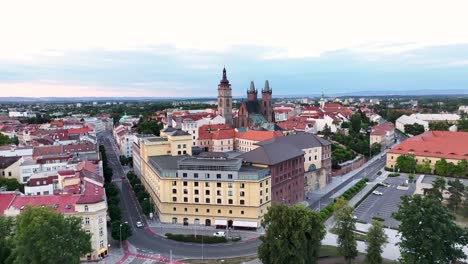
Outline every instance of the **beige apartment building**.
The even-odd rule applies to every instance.
[[[161,222],[189,225],[225,226],[245,228],[258,228],[264,215],[271,204],[271,187],[270,172],[267,166],[248,166],[244,165],[241,158],[231,157],[224,153],[204,153],[196,157],[191,157],[191,136],[177,132],[164,138],[157,137],[151,138],[146,138],[141,141],[141,162],[142,182],[154,201],[155,209]]]

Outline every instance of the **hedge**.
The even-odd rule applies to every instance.
[[[225,243],[227,242],[227,239],[224,237],[207,236],[197,235],[196,238],[194,234],[189,235],[166,233],[165,236],[169,239],[181,242],[202,243],[208,244]]]
[[[363,179],[362,179],[358,182],[351,188],[344,192],[340,197],[344,198],[344,199],[348,200],[352,199],[355,195],[365,187],[367,182],[370,180],[366,178],[365,178]],[[327,206],[323,209],[320,212],[320,217],[324,220],[328,219],[334,211],[334,205],[336,201],[336,199],[333,203]]]

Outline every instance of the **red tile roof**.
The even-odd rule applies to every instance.
[[[384,135],[389,131],[394,130],[394,127],[392,123],[384,123],[386,124],[377,125],[372,127],[371,135]]]
[[[56,210],[61,213],[70,213],[75,212],[75,205],[79,199],[81,195],[74,195],[66,194],[64,195],[52,195],[30,196],[24,196],[16,195],[13,201],[10,206],[20,209],[24,206],[52,206],[56,205]],[[67,205],[70,208],[66,208]],[[3,214],[3,210],[1,213],[0,214]]]
[[[75,171],[71,170],[60,170],[62,171],[58,171],[58,174],[62,176],[70,176],[74,175],[73,176],[75,175]]]
[[[283,136],[283,134],[279,131],[261,131],[253,130],[249,130],[245,132],[237,132],[236,134],[236,138],[255,141],[261,141],[277,137]]]
[[[407,139],[391,149],[388,153],[403,154],[411,153],[419,156],[434,157],[438,158],[455,159],[459,160],[464,159],[468,159],[468,132],[459,132],[437,131],[429,131],[420,135]]]
[[[81,134],[85,134],[91,132],[91,129],[88,127],[83,127],[81,128],[72,128],[68,129],[68,134],[72,134],[70,135],[76,134],[80,135]]]
[[[0,193],[0,215],[3,215],[5,210],[9,207],[14,198],[16,194],[14,193],[6,192],[4,193]]]

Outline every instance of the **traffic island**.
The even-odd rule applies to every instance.
[[[194,236],[196,235],[190,234],[187,235],[183,234],[178,234],[166,233],[165,236],[168,239],[181,242],[197,243],[204,244],[211,244],[226,243],[229,241],[224,237],[208,236],[200,235]]]

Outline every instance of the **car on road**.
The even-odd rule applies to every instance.
[[[136,227],[139,228],[143,227],[143,223],[139,221],[137,222],[136,223]]]
[[[123,176],[122,174],[121,179],[125,179],[126,178],[124,174]]]
[[[219,232],[215,232],[213,235],[213,236],[218,237],[225,237],[225,232],[221,231],[217,231]]]
[[[375,195],[377,195],[381,196],[384,194],[382,192],[378,191],[374,190],[376,191],[371,192]]]

